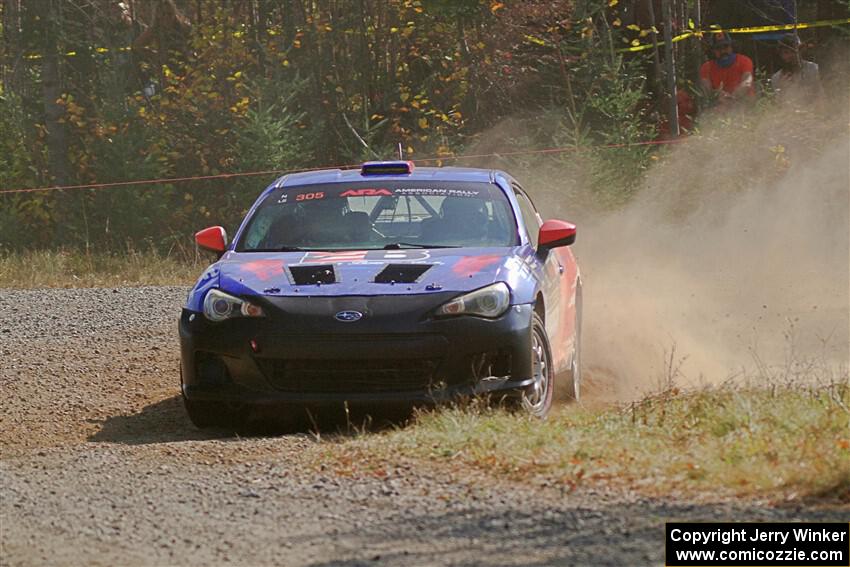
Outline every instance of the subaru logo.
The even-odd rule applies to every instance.
[[[335,314],[335,318],[339,321],[346,322],[352,322],[360,320],[363,316],[362,312],[354,311],[341,311]]]

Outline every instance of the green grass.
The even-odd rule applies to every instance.
[[[411,425],[383,433],[332,438],[319,445],[321,465],[343,474],[384,470],[407,458],[447,472],[473,469],[503,479],[543,481],[570,489],[586,484],[626,487],[650,494],[664,494],[674,491],[767,497],[773,499],[816,499],[850,504],[850,386],[846,378],[836,383],[815,387],[732,388],[728,386],[687,393],[674,390],[622,407],[591,409],[574,406],[559,408],[544,422],[502,410],[473,405],[420,413]]]
[[[154,251],[140,251],[129,249],[120,253],[65,251],[34,251],[14,253],[0,253],[0,288],[23,288],[60,287],[64,288],[157,285],[191,285],[206,265],[207,258],[194,257],[184,258],[174,255],[164,255]]]

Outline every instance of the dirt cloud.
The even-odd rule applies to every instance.
[[[629,398],[654,387],[671,373],[671,358],[677,384],[719,383],[737,374],[750,374],[758,365],[788,365],[790,360],[810,357],[846,372],[850,337],[850,137],[843,111],[828,117],[778,106],[737,116],[726,114],[704,124],[700,134],[662,152],[642,181],[635,197],[613,211],[601,212],[583,185],[587,180],[578,157],[561,171],[542,160],[517,172],[547,216],[567,218],[579,223],[579,238],[575,248],[583,272],[585,297],[584,360],[589,380],[615,399]],[[510,169],[511,163],[492,164]]]

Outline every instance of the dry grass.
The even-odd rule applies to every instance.
[[[120,254],[70,251],[35,251],[0,254],[0,288],[27,288],[58,287],[62,288],[161,285],[191,285],[206,265],[204,257],[184,258],[173,255],[163,255],[155,251],[144,252],[132,249]]]
[[[343,474],[386,470],[403,459],[412,459],[445,470],[473,470],[496,477],[558,485],[570,490],[582,484],[601,484],[632,488],[648,494],[693,493],[720,493],[784,499],[810,498],[850,504],[850,383],[845,379],[821,386],[719,387],[684,393],[673,389],[630,405],[604,409],[591,409],[574,406],[560,408],[544,422],[501,410],[476,405],[420,413],[410,426],[383,433],[335,438],[320,444],[322,466]]]

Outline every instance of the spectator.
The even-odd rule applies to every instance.
[[[778,41],[777,45],[779,57],[781,61],[781,69],[771,77],[771,87],[783,98],[793,95],[800,99],[804,97],[809,100],[820,99],[823,93],[819,75],[819,68],[817,64],[809,61],[803,60],[801,54],[801,42],[797,34],[788,34]]]
[[[713,58],[702,65],[700,71],[701,82],[704,90],[717,99],[720,104],[724,104],[730,101],[754,97],[755,92],[753,71],[754,67],[751,59],[745,55],[735,53],[732,44],[729,34],[725,32],[716,32],[711,35],[710,42]]]

